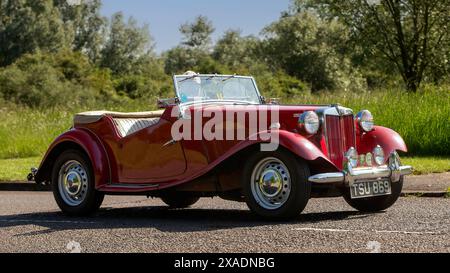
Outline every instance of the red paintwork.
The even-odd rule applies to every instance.
[[[357,149],[359,154],[372,152],[375,147],[379,145],[383,148],[385,155],[387,155],[395,151],[399,151],[406,152],[408,151],[407,147],[404,141],[400,135],[396,132],[388,128],[383,127],[379,126],[375,126],[374,130],[368,133],[363,133],[362,135],[359,131],[359,137],[357,137]],[[387,156],[386,156],[386,160],[388,160]]]
[[[85,151],[88,155],[90,159],[94,172],[97,188],[110,181],[110,161],[101,141],[96,135],[87,129],[72,129],[57,138],[51,145],[45,155],[35,179],[37,182],[42,181],[47,181],[50,177],[50,171],[43,167],[47,163],[53,163],[54,159],[51,155],[57,148],[68,143],[74,143]],[[40,172],[43,169],[47,172]]]
[[[163,146],[172,139],[171,132],[172,124],[178,120],[170,115],[176,106],[171,106],[166,109],[158,124],[137,132],[124,138],[120,136],[111,117],[106,116],[96,123],[85,125],[75,124],[74,128],[60,136],[50,147],[36,177],[37,182],[49,181],[51,166],[54,159],[53,154],[56,148],[69,142],[76,144],[88,154],[93,166],[98,190],[111,193],[131,193],[148,192],[173,187],[190,182],[216,169],[218,165],[235,154],[250,146],[265,142],[258,137],[254,140],[249,139],[238,141],[217,140],[213,141],[199,140],[183,140],[173,145]],[[309,162],[316,162],[321,159],[323,163],[321,168],[330,171],[341,170],[343,166],[335,165],[336,161],[330,160],[328,148],[322,131],[313,136],[306,135],[298,128],[298,115],[306,111],[314,111],[326,106],[280,106],[279,111],[281,127],[279,131],[280,145]],[[356,129],[356,147],[359,153],[371,152],[376,145],[384,147],[387,155],[394,150],[406,151],[406,146],[400,136],[392,130],[377,126],[373,132],[362,134]],[[230,106],[226,109],[222,105],[202,106],[203,111],[215,111],[220,110],[225,115],[231,110],[237,113],[259,111],[262,106],[258,106],[250,111],[247,106]],[[223,124],[223,131],[235,133],[229,124]],[[340,132],[342,138],[350,138],[350,134],[346,132]],[[212,117],[201,120],[204,126]],[[193,118],[196,109],[189,109]],[[334,151],[337,144],[333,144],[330,152]],[[267,121],[270,128],[270,113]],[[263,132],[255,132],[259,137]],[[235,122],[234,128],[240,125]]]

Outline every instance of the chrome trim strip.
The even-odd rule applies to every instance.
[[[309,177],[309,181],[313,183],[325,184],[334,183],[344,182],[345,175],[341,172],[337,172],[335,173],[325,173],[319,174]]]
[[[133,189],[150,188],[155,188],[159,187],[159,184],[127,184],[117,183],[115,184],[109,184],[108,187],[111,188],[120,188]]]

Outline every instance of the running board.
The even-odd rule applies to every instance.
[[[133,193],[148,192],[153,191],[158,189],[160,185],[158,184],[123,184],[120,183],[116,184],[111,184],[105,185],[99,188],[98,191],[102,192],[111,193],[123,192],[124,193]]]

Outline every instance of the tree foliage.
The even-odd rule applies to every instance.
[[[256,59],[256,51],[258,47],[259,43],[258,39],[252,36],[242,37],[240,30],[227,30],[224,34],[217,42],[214,48],[212,55],[214,59],[223,64],[231,68],[238,68],[243,66],[247,66]]]
[[[53,5],[52,0],[2,0],[0,3],[0,65],[4,66],[10,64],[15,60],[24,54],[37,52],[39,50],[55,52],[65,47],[68,41],[64,30],[64,26],[59,11]]]
[[[357,73],[353,71],[350,60],[343,52],[342,45],[346,44],[348,40],[348,33],[346,28],[336,20],[324,21],[314,14],[309,12],[299,12],[301,13],[286,14],[278,21],[265,28],[264,54],[272,66],[284,69],[288,74],[296,77],[310,84],[313,91],[325,89],[348,89],[352,87],[360,88],[363,81]]]
[[[332,20],[336,17],[347,26],[356,42],[364,48],[368,58],[382,57],[396,67],[403,79],[408,90],[416,92],[428,70],[432,75],[434,70],[442,71],[448,64],[448,55],[450,43],[449,25],[450,19],[450,0],[341,0],[337,1],[331,0],[295,0],[293,6],[298,11],[313,9],[323,17]]]
[[[435,84],[448,83],[450,79],[450,39],[449,35],[450,13],[450,0],[292,0],[290,7],[275,21],[267,24],[259,36],[244,36],[240,30],[229,30],[222,34],[214,44],[212,37],[215,29],[211,20],[205,16],[198,16],[193,21],[182,24],[179,29],[182,38],[179,44],[160,54],[155,53],[153,40],[147,25],[140,25],[132,18],[127,18],[121,13],[116,13],[109,20],[100,15],[101,0],[83,0],[72,2],[65,0],[0,0],[0,101],[27,105],[33,107],[49,107],[57,105],[81,104],[90,101],[126,100],[142,98],[148,98],[150,104],[154,98],[174,96],[170,76],[190,70],[202,73],[243,74],[254,75],[264,96],[290,99],[303,96],[307,93],[325,90],[348,92],[373,88],[405,86],[408,91],[416,91],[423,82]]]
[[[152,41],[149,33],[148,26],[138,27],[136,21],[131,17],[126,24],[124,21],[124,17],[122,13],[115,13],[111,20],[106,43],[101,53],[101,59],[100,63],[102,67],[106,67],[112,70],[114,74],[130,73],[136,63],[140,58],[144,58],[151,53],[152,47]]]
[[[211,35],[215,30],[213,26],[211,21],[205,16],[198,16],[193,23],[186,23],[180,26],[180,31],[183,36],[183,40],[182,44],[188,47],[193,48],[208,49],[211,43]]]
[[[105,39],[104,35],[106,20],[100,13],[101,1],[97,0],[84,1],[77,5],[69,4],[67,0],[54,0],[54,4],[61,14],[61,18],[64,23],[66,33],[70,33],[71,37],[71,46],[73,50],[83,52],[93,61],[97,61],[100,56],[100,51]]]
[[[80,53],[74,53],[70,51],[62,51],[56,54],[26,54],[16,61],[14,64],[0,70],[0,94],[5,100],[27,105],[31,107],[49,107],[57,105],[76,105],[91,100],[101,100],[110,99],[114,100],[115,95],[111,78],[108,72],[100,70],[90,63],[89,59],[84,55]]]

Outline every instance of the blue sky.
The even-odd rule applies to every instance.
[[[290,0],[183,0],[129,0],[125,1],[113,0],[103,0],[102,15],[109,17],[116,12],[121,11],[127,16],[132,16],[141,23],[148,23],[150,26],[150,31],[156,42],[156,50],[159,52],[174,47],[180,42],[181,38],[178,29],[181,24],[192,20],[198,15],[206,15],[209,19],[213,21],[216,31],[213,36],[214,40],[221,36],[223,32],[229,29],[241,29],[244,35],[254,34],[255,35],[259,34],[263,27],[278,19],[281,12],[288,8]]]

